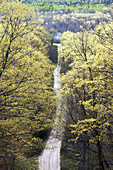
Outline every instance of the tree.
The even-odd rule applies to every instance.
[[[72,132],[75,136],[72,141],[80,141],[84,142],[86,147],[91,150],[95,150],[96,154],[98,157],[99,168],[101,169],[110,168],[110,159],[108,155],[105,151],[106,150],[110,151],[109,148],[112,142],[112,112],[113,108],[112,103],[113,103],[112,98],[113,88],[112,83],[113,85],[112,72],[112,64],[113,60],[112,55],[113,55],[112,50],[112,27],[113,23],[109,23],[104,25],[104,29],[101,25],[95,29],[97,30],[102,27],[101,32],[100,36],[94,35],[93,31],[86,31],[80,32],[75,34],[70,32],[64,33],[61,39],[62,43],[62,53],[61,57],[63,58],[65,64],[68,65],[66,74],[62,76],[61,81],[63,85],[61,92],[62,94],[70,97],[73,96],[75,102],[74,105],[74,111],[72,108],[73,105],[69,105],[68,107],[68,111],[70,106],[73,111],[69,114],[72,118],[76,118],[71,126],[72,128]],[[103,40],[102,34],[107,38]],[[103,43],[100,40],[102,37]],[[86,158],[88,155],[86,152]],[[77,106],[75,111],[76,104]],[[67,101],[68,104],[70,103]]]
[[[47,51],[46,46],[42,40],[37,36],[40,34],[39,30],[41,29],[40,24],[40,19],[36,17],[33,11],[26,11],[22,4],[18,1],[14,1],[10,2],[5,1],[1,3],[0,10],[2,15],[0,19],[0,141],[1,139],[0,148],[0,159],[3,165],[5,164],[6,169],[13,169],[17,164],[18,160],[24,159],[29,151],[30,150],[38,148],[39,151],[42,146],[42,139],[38,136],[38,132],[51,128],[53,122],[55,109],[55,99],[51,84],[52,84],[51,76],[53,69],[53,67],[47,55]]]

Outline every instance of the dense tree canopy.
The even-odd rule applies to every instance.
[[[40,26],[40,18],[36,17],[33,11],[26,11],[23,6],[19,1],[8,2],[6,6],[6,0],[0,6],[1,15],[0,20],[0,142],[0,159],[3,164],[9,169],[14,167],[17,160],[23,159],[25,155],[29,154],[29,150],[31,150],[34,148],[40,149],[42,147],[41,140],[38,135],[38,132],[51,128],[53,120],[53,114],[55,110],[55,101],[54,94],[52,90],[52,82],[51,77],[53,69],[52,63],[47,55],[47,43],[45,44],[41,35],[44,30]]]
[[[90,144],[90,151],[94,149],[98,157],[99,168],[101,169],[110,168],[109,165],[112,158],[112,151],[110,147],[112,146],[112,142],[113,110],[113,100],[112,96],[113,92],[113,40],[113,21],[107,24],[103,23],[96,27],[94,31],[83,30],[82,32],[76,33],[68,32],[64,33],[61,39],[62,47],[62,53],[61,57],[63,61],[65,69],[65,74],[62,76],[61,81],[63,85],[61,92],[62,95],[65,96],[64,109],[73,122],[72,126],[71,124],[72,132],[75,137],[71,141],[82,141],[89,149]]]
[[[106,7],[106,5],[108,5],[112,3],[112,1],[110,0],[61,0],[63,1],[59,0],[23,0],[22,2],[28,5],[28,7],[32,8],[32,7],[36,9],[34,10],[47,11],[63,11],[68,13],[76,11],[77,12],[87,12],[94,13],[98,11],[101,11],[105,13],[108,11]]]

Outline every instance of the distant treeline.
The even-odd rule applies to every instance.
[[[72,12],[76,11],[77,12],[89,12],[93,13],[98,11],[107,12],[105,5],[108,5],[112,3],[112,0],[61,0],[63,1],[59,0],[23,0],[23,4],[24,3],[28,4],[28,7],[30,4],[30,8],[32,6],[33,8],[37,10],[38,9],[40,11],[57,11]]]
[[[82,3],[108,3],[108,4],[112,2],[112,0],[61,0],[63,1],[59,0],[23,0],[23,2],[32,3],[32,2],[36,2],[49,3],[57,3],[55,4],[59,3],[60,4],[65,4],[63,3],[68,4]]]
[[[82,31],[83,27],[85,29],[88,29],[90,27],[90,29],[94,29],[96,25],[97,25],[101,22],[106,22],[106,23],[110,20],[110,16],[109,14],[105,14],[99,15],[99,13],[90,14],[86,13],[71,13],[65,14],[67,13],[52,11],[54,12],[43,12],[41,16],[42,20],[43,20],[43,24],[47,29],[47,31],[53,34],[57,33],[55,32],[60,32],[62,34],[63,32],[70,31],[74,33],[76,33]],[[90,26],[89,25],[90,22]]]

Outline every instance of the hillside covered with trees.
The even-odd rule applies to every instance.
[[[26,9],[31,9],[35,10],[36,14],[38,12],[40,12],[40,16],[42,19],[43,23],[42,23],[47,30],[49,32],[53,34],[54,35],[59,32],[61,34],[66,31],[78,32],[81,31],[81,25],[83,28],[87,28],[88,22],[90,22],[92,28],[94,29],[96,25],[97,25],[102,21],[108,22],[110,20],[110,16],[109,15],[110,9],[109,7],[112,2],[113,1],[89,1],[83,0],[85,1],[64,0],[62,1],[56,0],[58,1],[52,0],[41,0],[43,1],[37,0],[38,1],[34,0],[35,1],[22,1],[24,5],[25,3]]]
[[[42,13],[41,15],[42,21],[43,19],[43,24],[50,33],[54,35],[57,32],[62,34],[63,32],[70,31],[75,33],[78,32],[82,31],[83,28],[88,29],[86,28],[90,27],[90,29],[94,29],[96,25],[97,25],[101,22],[107,22],[112,19],[111,18],[109,14],[96,13],[96,14],[79,13],[73,13],[67,14],[53,11],[52,13],[46,12]]]
[[[52,126],[54,118],[56,107],[56,102],[55,95],[52,89],[53,87],[53,79],[52,77],[54,66],[50,60],[48,54],[48,47],[47,49],[49,43],[44,35],[47,35],[40,23],[39,18],[33,11],[26,11],[20,1],[10,2],[4,1],[0,5],[1,16],[0,19],[0,168],[11,169],[29,169],[35,165],[30,165],[33,161],[30,162],[28,158],[34,155],[39,154],[44,146],[43,142],[50,130]]]
[[[69,13],[72,12],[87,12],[94,13],[98,11],[100,11],[104,13],[106,13],[108,10],[106,6],[111,4],[112,2],[112,0],[61,0],[63,1],[59,0],[23,0],[23,3],[27,4],[30,8],[34,8],[35,10],[44,11],[61,11]]]
[[[69,31],[65,32],[61,37],[62,51],[61,56],[62,62],[62,74],[61,79],[62,87],[60,93],[63,99],[62,107],[62,111],[63,115],[65,115],[67,122],[66,130],[61,153],[62,157],[62,162],[61,166],[64,170],[68,165],[68,169],[73,169],[73,167],[86,170],[95,168],[101,170],[108,169],[112,169],[113,150],[113,143],[112,145],[113,137],[113,28],[113,21],[104,24],[104,22],[96,26],[94,30],[83,29],[82,32],[73,33]],[[67,154],[67,150],[70,152]]]
[[[61,157],[60,166],[61,170],[109,170],[113,169],[112,159],[113,161],[113,5],[111,0],[39,0],[1,0],[0,3],[0,170],[36,170],[38,165],[37,161],[39,156],[45,148],[46,142],[49,137],[52,128],[55,129],[55,120],[57,125],[58,131],[63,131],[63,135],[56,137],[62,139]],[[56,75],[61,79],[58,83],[61,90],[57,89],[58,97],[53,90],[54,81],[53,72],[56,67],[57,59],[58,59],[60,74]],[[60,49],[59,53],[57,45],[53,46],[54,35],[60,32],[62,35],[59,43]],[[57,109],[58,120],[56,122],[56,111]]]

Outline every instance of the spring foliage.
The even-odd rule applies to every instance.
[[[113,111],[113,64],[112,66],[113,60],[113,22],[109,23],[103,23],[96,27],[94,31],[83,30],[83,31],[76,34],[68,31],[64,33],[61,39],[62,47],[62,52],[61,57],[66,67],[66,73],[62,75],[61,81],[63,85],[61,92],[62,96],[74,97],[74,103],[72,103],[76,105],[76,111],[74,112],[76,120],[75,121],[76,123],[70,125],[72,129],[71,133],[73,133],[74,137],[72,141],[76,142],[80,139],[85,140],[90,143],[98,144],[98,156],[100,153],[100,163],[102,166],[103,157],[101,160],[101,148],[100,146],[102,143],[108,145],[112,143]]]
[[[11,160],[22,159],[25,154],[36,145],[37,149],[41,147],[41,139],[33,136],[33,134],[37,133],[40,131],[49,129],[52,125],[53,119],[53,113],[55,109],[55,101],[54,94],[51,88],[51,76],[53,69],[53,67],[47,55],[46,45],[43,40],[39,38],[44,30],[40,25],[41,21],[39,17],[36,17],[32,10],[26,11],[22,5],[19,1],[8,2],[4,1],[4,2],[0,4],[1,17],[0,18],[0,142],[0,159],[8,165]],[[13,164],[14,167],[14,161]]]

